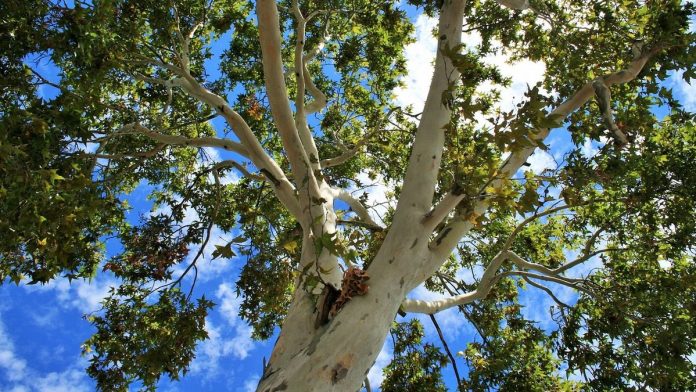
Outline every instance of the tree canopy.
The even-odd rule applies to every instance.
[[[675,0],[512,0],[376,1],[100,0],[90,1],[8,0],[0,6],[0,283],[43,284],[55,279],[88,279],[110,273],[121,281],[104,301],[102,310],[87,317],[96,332],[82,347],[90,362],[87,371],[101,390],[126,390],[133,383],[152,390],[163,375],[176,380],[186,372],[199,342],[207,337],[205,317],[214,305],[209,295],[193,296],[198,268],[208,249],[213,259],[243,259],[236,289],[242,299],[240,314],[260,340],[281,333],[258,390],[356,390],[390,331],[394,343],[394,359],[386,368],[382,391],[445,391],[443,373],[453,367],[460,390],[540,391],[563,390],[696,390],[696,120],[665,81],[675,75],[688,82],[696,76],[692,2]],[[413,41],[413,12],[439,19],[433,78],[422,110],[394,100],[407,75],[405,47]],[[424,342],[422,323],[408,314],[433,314],[454,308],[480,335],[456,353],[444,342]],[[513,104],[503,92],[513,82],[491,58],[543,63],[544,77]],[[552,332],[525,318],[519,296],[526,290],[540,290],[554,299]],[[149,185],[152,210],[132,220],[126,197],[143,183]],[[553,166],[535,172],[528,161],[535,151],[554,157]],[[380,204],[370,206],[369,182],[378,182],[388,191]],[[49,76],[33,65],[36,58],[51,62],[58,72]],[[120,250],[106,256],[106,239],[116,239]],[[439,295],[435,300],[416,297],[420,287]],[[556,294],[569,289],[576,300],[566,304]],[[211,232],[226,233],[223,244]]]

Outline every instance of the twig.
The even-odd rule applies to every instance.
[[[457,382],[458,388],[461,384],[461,380],[455,359],[450,350],[446,341],[439,325],[434,315],[430,314],[429,316],[432,322],[435,327],[441,342],[452,364],[453,369]]]

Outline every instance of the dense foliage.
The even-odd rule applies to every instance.
[[[412,42],[413,25],[406,11],[437,15],[443,1],[301,1],[297,8],[307,18],[305,39],[307,83],[292,77],[296,40],[294,1],[279,1],[282,54],[289,96],[307,88],[300,101],[320,101],[313,87],[326,94],[327,107],[307,117],[318,155],[309,154],[310,173],[323,183],[353,191],[358,202],[368,203],[367,180],[388,185],[386,206],[376,206],[385,229],[359,219],[352,208],[337,206],[340,235],[325,233],[306,242],[299,221],[277,197],[281,179],[246,156],[233,122],[223,122],[227,108],[212,107],[200,90],[221,97],[246,123],[261,146],[285,173],[294,173],[292,159],[278,131],[266,86],[254,3],[240,0],[94,1],[5,0],[0,7],[0,283],[43,284],[55,279],[88,279],[99,273],[114,274],[123,283],[104,301],[102,312],[86,317],[97,329],[83,349],[91,358],[88,372],[103,390],[126,390],[134,380],[151,390],[163,374],[175,380],[187,371],[198,341],[206,338],[205,317],[213,304],[205,298],[192,298],[191,275],[207,246],[218,259],[245,259],[237,284],[242,301],[239,315],[254,328],[254,338],[267,339],[282,324],[295,290],[317,291],[323,276],[301,262],[303,247],[326,249],[345,265],[369,266],[391,226],[394,203],[399,197],[419,114],[393,102],[406,71],[405,46]],[[385,369],[384,391],[444,391],[443,373],[453,359],[466,367],[458,381],[460,390],[542,391],[561,390],[695,390],[696,320],[696,118],[675,97],[665,80],[677,70],[687,82],[696,77],[693,2],[674,0],[530,0],[527,7],[505,7],[514,1],[466,1],[462,45],[439,50],[461,74],[440,97],[453,116],[441,130],[446,137],[434,202],[450,193],[462,197],[449,221],[462,218],[473,225],[444,265],[424,283],[429,290],[450,296],[474,291],[484,279],[481,273],[503,250],[550,270],[589,260],[595,268],[557,280],[506,259],[485,298],[455,308],[479,334],[472,342],[455,342],[459,356],[447,355],[440,340],[425,341],[421,324],[412,319],[393,325],[394,361]],[[500,92],[513,81],[487,58],[498,55],[545,63],[544,77],[512,110]],[[558,326],[548,332],[525,318],[519,296],[525,290],[541,290],[557,301],[551,311]],[[531,146],[553,153],[556,166],[537,173],[526,167],[504,179],[499,169],[508,156]],[[635,79],[611,86],[608,113],[602,102],[602,76],[619,73],[642,57],[649,58]],[[562,118],[548,114],[591,81],[598,97]],[[128,218],[127,194],[146,185],[154,212],[143,211],[139,222]],[[571,287],[578,303],[562,303],[552,291]],[[107,259],[103,242],[114,237],[123,249]],[[541,130],[551,129],[563,143],[551,146]],[[485,199],[491,208],[483,215],[473,212],[475,202]],[[288,174],[289,181],[301,190],[309,178]],[[226,243],[210,237],[213,228],[230,235]],[[47,76],[36,64],[49,62],[57,74]],[[432,235],[439,241],[449,233],[442,223]]]

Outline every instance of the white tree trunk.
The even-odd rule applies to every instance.
[[[437,180],[444,140],[444,127],[450,120],[450,111],[442,102],[442,92],[451,86],[460,76],[449,60],[438,50],[431,87],[414,143],[406,174],[403,190],[392,225],[379,251],[367,270],[369,291],[366,295],[352,298],[329,323],[317,329],[314,327],[316,300],[311,294],[298,287],[274,350],[257,390],[265,392],[278,391],[357,391],[374,363],[405,295],[422,282],[422,268],[433,263],[432,257],[439,257],[427,247],[432,229],[423,225],[423,218],[430,208]],[[446,1],[439,22],[439,46],[453,48],[461,42],[461,30],[464,0]],[[305,240],[302,264],[309,262],[307,258],[316,257]],[[327,203],[326,217],[335,216],[331,209],[332,203]],[[333,224],[321,230],[336,230]],[[321,195],[329,201],[333,198]]]
[[[394,318],[405,295],[414,287],[414,271],[408,267],[424,256],[428,241],[422,241],[425,246],[410,247],[403,244],[417,243],[408,225],[393,229],[372,264],[375,268],[368,269],[368,275],[387,267],[377,267],[385,264],[391,272],[370,285],[370,290],[366,295],[352,298],[328,324],[317,329],[312,326],[316,314],[312,312],[314,304],[309,295],[297,296],[286,321],[264,375],[257,391],[357,391],[360,387],[383,345]]]

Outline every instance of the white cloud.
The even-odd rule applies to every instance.
[[[205,378],[211,378],[219,372],[219,363],[221,359],[231,356],[237,359],[245,359],[256,346],[251,337],[252,328],[237,316],[242,299],[237,297],[233,288],[228,283],[221,283],[215,294],[219,301],[218,310],[228,326],[224,328],[218,326],[209,319],[206,319],[206,328],[209,338],[199,345],[197,351],[197,356],[191,366],[191,371],[195,373],[205,373]]]
[[[219,285],[216,295],[221,301],[218,308],[225,320],[231,325],[235,325],[238,320],[238,314],[241,303],[241,299],[230,286],[228,283],[223,283]]]
[[[102,300],[109,294],[110,288],[118,285],[118,281],[113,278],[102,276],[91,280],[74,280],[71,282],[65,279],[59,279],[53,280],[44,285],[22,285],[28,292],[44,292],[55,291],[57,301],[63,308],[73,308],[78,310],[83,313],[90,313],[100,309]],[[39,319],[34,321],[40,322]]]
[[[212,254],[215,250],[215,245],[225,245],[233,238],[231,234],[223,232],[219,227],[213,226],[210,236],[210,239],[202,255],[196,263],[198,269],[197,282],[204,283],[213,280],[232,268],[231,260],[220,257],[214,260]],[[176,278],[184,271],[193,260],[200,249],[194,247],[184,261],[175,267],[172,275]],[[192,280],[193,274],[189,273],[185,280]]]
[[[216,226],[213,226],[211,231],[210,240],[202,256],[204,261],[197,264],[198,268],[198,276],[199,280],[204,282],[220,276],[224,272],[229,270],[232,266],[231,259],[220,258],[214,259],[213,258],[212,254],[215,249],[215,245],[226,245],[233,237],[233,233],[226,233]],[[188,260],[192,260],[193,254],[191,254]]]
[[[35,378],[31,381],[34,390],[42,392],[79,392],[84,391],[86,392],[92,390],[87,384],[84,371],[76,369],[69,369],[63,372],[53,372],[41,377]]]
[[[222,160],[220,154],[217,149],[210,147],[203,147],[202,150],[205,155],[207,155],[208,158],[214,162],[218,162]]]
[[[229,325],[235,329],[236,335],[226,344],[229,344],[229,351],[238,358],[242,359],[247,357],[249,352],[254,348],[254,344],[251,338],[252,328],[239,318],[238,314],[240,305],[242,300],[228,284],[222,283],[217,290],[216,295],[221,301],[219,308],[220,312]]]
[[[35,309],[30,312],[30,316],[33,321],[37,326],[42,327],[50,327],[51,325],[55,325],[61,313],[57,307],[52,307],[48,309]]]
[[[73,365],[67,369],[61,372],[51,372],[46,374],[42,374],[33,369],[28,366],[27,361],[17,356],[13,343],[5,331],[4,324],[0,318],[0,375],[4,374],[4,387],[9,388],[1,391],[14,392],[87,392],[94,389],[90,386],[79,360]]]
[[[24,379],[27,373],[27,365],[26,361],[16,356],[13,343],[5,331],[4,325],[0,320],[0,368],[5,372],[6,378],[10,381],[18,381]]]
[[[520,310],[524,318],[535,322],[541,327],[548,331],[557,328],[557,323],[551,318],[550,307],[558,305],[545,291],[527,284],[527,289],[520,292],[519,299],[519,303],[524,307]],[[550,282],[535,280],[536,282],[545,286],[562,302],[571,306],[576,303],[578,296],[578,292],[570,287]]]
[[[391,353],[392,351],[387,342],[385,342],[379,354],[378,355],[374,364],[368,373],[367,377],[370,383],[372,389],[375,390],[381,385],[384,379],[383,370],[391,361],[393,357]]]
[[[384,223],[383,217],[384,217],[390,205],[387,203],[388,199],[387,195],[391,188],[380,175],[375,180],[371,180],[366,172],[362,172],[357,175],[356,180],[363,184],[364,188],[359,190],[353,189],[349,189],[354,193],[356,197],[364,192],[366,193],[368,198],[366,206],[372,219],[379,223]],[[391,205],[391,207],[395,207],[395,200]]]
[[[420,14],[415,22],[415,36],[416,40],[405,48],[404,54],[407,60],[406,67],[406,76],[401,80],[405,85],[395,90],[396,99],[395,100],[396,104],[403,107],[412,105],[414,113],[418,113],[422,110],[428,91],[433,71],[433,62],[437,47],[437,41],[432,32],[437,25],[437,19]]]
[[[538,148],[529,158],[527,161],[529,165],[529,168],[533,173],[538,174],[542,173],[546,169],[553,169],[557,166],[555,161],[552,155],[545,151]]]
[[[551,307],[555,304],[548,294],[543,291],[533,287],[529,286],[528,290],[520,292],[519,301],[522,306],[521,312],[523,317],[528,320],[533,321],[543,328],[548,329],[553,328],[555,322],[551,319],[549,311]],[[551,290],[556,294],[557,294],[556,290]]]
[[[242,387],[241,391],[246,392],[255,392],[260,379],[261,378],[257,375],[253,375],[248,379],[244,382],[243,389]]]
[[[510,111],[521,101],[528,89],[543,79],[546,68],[544,63],[525,60],[512,63],[508,63],[508,56],[503,53],[494,55],[490,55],[485,58],[485,62],[491,65],[496,65],[500,70],[502,75],[512,78],[512,84],[506,88],[500,88],[501,94],[500,106],[502,110]],[[485,88],[488,86],[481,86]]]
[[[221,230],[218,226],[214,225],[211,230],[210,239],[200,258],[196,261],[197,273],[197,282],[204,283],[220,276],[220,274],[230,269],[232,265],[227,259],[221,258],[213,260],[212,254],[215,249],[215,245],[224,245],[233,238],[232,235]],[[193,260],[200,249],[194,246],[183,262],[173,268],[173,277],[175,279],[183,273]],[[187,226],[200,219],[199,215],[195,209],[188,207],[184,209],[183,219],[180,225]],[[150,216],[162,214],[167,215],[171,214],[171,208],[168,206],[163,206],[151,212]],[[188,281],[193,278],[193,274],[188,274],[185,280]]]
[[[666,82],[666,86],[673,88],[676,93],[676,98],[678,98],[685,109],[692,112],[696,111],[696,80],[692,79],[688,84],[683,78],[684,70],[672,72]]]
[[[579,279],[584,278],[591,274],[594,271],[598,269],[602,269],[604,265],[599,255],[597,255],[576,266],[567,270],[564,274],[566,277]],[[580,253],[577,251],[565,251],[564,254],[568,263],[580,257]],[[596,249],[603,249],[607,248],[606,239],[600,238],[596,245]],[[597,228],[589,228],[593,230]]]
[[[594,141],[588,138],[583,144],[580,149],[581,154],[586,157],[593,157],[599,150],[599,149]]]
[[[238,182],[241,177],[239,173],[234,169],[224,171],[225,175],[219,178],[220,184],[225,185]],[[209,160],[213,162],[220,162],[224,160],[218,150],[214,148],[210,147],[203,147],[202,150]],[[215,180],[214,176],[211,172],[209,175],[209,180],[214,183]],[[199,165],[203,163],[199,159]]]
[[[220,361],[224,358],[232,356],[236,359],[243,359],[247,357],[250,351],[254,348],[254,344],[250,337],[251,329],[245,330],[233,329],[232,336],[227,336],[226,333],[230,329],[219,327],[209,319],[206,319],[206,324],[205,328],[208,334],[208,339],[199,344],[196,353],[196,357],[192,363],[190,368],[193,374],[203,374],[205,379],[211,379],[217,375],[220,369]]]
[[[659,265],[662,269],[667,270],[671,269],[673,267],[673,263],[669,260],[662,259],[658,260],[658,262]]]
[[[404,86],[395,90],[396,97],[395,102],[401,106],[412,105],[415,113],[421,112],[428,93],[430,82],[432,77],[434,60],[437,47],[437,38],[431,33],[437,26],[437,19],[420,14],[415,22],[415,42],[406,47],[404,53],[407,61],[406,66],[406,76],[402,80]],[[507,55],[501,51],[496,54],[485,56],[484,61],[488,64],[498,66],[503,76],[512,77],[512,85],[507,88],[498,88],[501,92],[501,109],[510,111],[521,100],[527,89],[543,79],[546,68],[544,63],[525,60],[509,63]],[[462,34],[462,40],[469,49],[474,49],[481,41],[480,35],[474,33]],[[488,82],[479,87],[479,91],[487,91],[494,87]]]
[[[467,285],[470,285],[480,280],[484,272],[483,265],[477,264],[471,268],[462,268],[458,270],[455,275],[455,278],[460,281]]]
[[[408,298],[416,299],[421,300],[430,301],[442,299],[449,296],[443,294],[431,291],[426,288],[424,284],[420,284],[408,294]]]
[[[81,151],[87,153],[95,153],[99,147],[99,143],[89,142],[84,143],[80,142],[75,142],[68,147],[68,152],[72,152]]]

